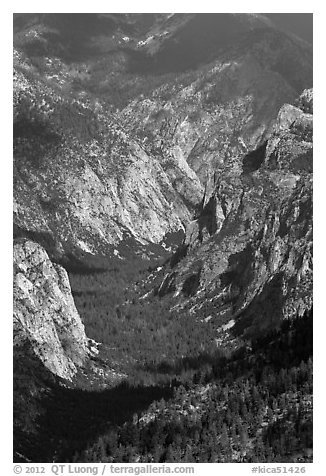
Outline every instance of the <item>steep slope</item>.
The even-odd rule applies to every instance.
[[[65,96],[54,89],[35,72],[28,62],[17,52],[16,61],[14,103],[15,110],[14,135],[14,201],[16,232],[18,236],[25,235],[36,237],[55,256],[81,251],[96,254],[110,253],[124,238],[131,238],[141,244],[161,242],[166,233],[177,231],[188,221],[191,212],[184,202],[183,196],[174,189],[169,178],[158,161],[149,157],[138,143],[130,139],[116,121],[100,109],[95,111],[82,102]],[[202,194],[200,182],[193,172],[176,167],[176,171],[184,180],[190,200],[195,205]]]
[[[142,463],[155,461],[173,463],[198,463],[202,462],[223,463],[229,462],[246,463],[250,462],[303,463],[312,462],[312,424],[313,420],[312,403],[312,313],[305,313],[304,317],[289,321],[284,321],[279,331],[273,331],[255,342],[252,349],[244,347],[229,358],[216,358],[210,371],[203,368],[199,370],[190,386],[176,388],[171,399],[156,401],[136,419],[101,435],[93,445],[88,445],[87,450],[79,454],[76,461],[106,461],[112,463],[120,461],[123,457],[130,462]]]
[[[311,340],[312,272],[312,157],[313,95],[310,87],[312,83],[311,48],[305,42],[281,32],[261,15],[135,14],[21,14],[15,18],[14,87],[14,323],[16,459],[20,461],[61,461],[61,457],[116,461],[177,461],[246,461],[258,458],[263,444],[257,435],[264,434],[266,459],[279,455],[297,460],[278,439],[279,429],[287,428],[299,451],[311,450]],[[175,454],[169,440],[176,416],[184,416],[182,452]],[[157,435],[162,436],[160,419],[167,424],[165,445],[146,446],[154,413],[158,418]],[[171,259],[153,270],[150,257],[165,256],[183,235],[185,239]],[[151,401],[172,397],[173,388],[185,383],[188,390],[175,395],[171,405],[156,403],[146,411]],[[236,393],[235,417],[228,435],[222,426],[231,422],[226,406]],[[131,448],[128,430],[135,431],[145,443],[142,449]],[[250,416],[243,409],[239,426],[237,406],[245,393]],[[103,354],[95,358],[94,342],[85,335],[85,327],[88,335],[103,343]],[[109,429],[108,440],[88,444]],[[130,383],[112,389],[122,378]],[[202,429],[200,449],[197,422]],[[141,420],[132,413],[145,411]],[[293,404],[297,413],[285,409]],[[305,332],[309,329],[306,353]],[[251,430],[246,436],[241,425]],[[192,441],[188,429],[195,430]],[[220,427],[213,427],[221,416]],[[213,425],[206,432],[209,419]]]
[[[305,90],[298,101],[298,107],[284,104],[279,113],[272,134],[262,147],[244,156],[242,169],[234,168],[215,178],[213,190],[207,199],[198,218],[188,226],[184,243],[171,263],[173,270],[164,280],[169,282],[168,290],[173,291],[177,308],[213,322],[223,336],[251,336],[266,328],[277,326],[281,319],[301,314],[312,306],[312,90]]]
[[[51,263],[44,249],[36,243],[27,240],[19,240],[14,245],[14,349],[17,357],[27,345],[44,365],[48,369],[55,375],[70,380],[88,356],[88,342],[83,325],[76,309],[72,296],[67,273],[61,266]]]
[[[167,57],[172,58],[180,65],[184,56],[179,50],[187,46],[192,58],[196,57],[194,50],[198,49],[201,62],[192,64],[191,70],[166,77],[165,83],[135,98],[119,115],[129,133],[140,139],[149,154],[159,156],[167,171],[174,162],[186,162],[195,172],[203,184],[215,173],[219,175],[227,168],[240,166],[238,159],[261,144],[269,135],[274,121],[283,103],[292,103],[305,87],[312,87],[311,47],[300,40],[289,36],[261,22],[254,28],[248,28],[248,17],[239,15],[246,28],[241,28],[238,23],[229,25],[237,16],[229,15],[213,17],[210,24],[206,16],[196,15],[192,17],[185,16],[183,26],[175,29],[171,40],[152,37],[141,47],[150,49],[150,44],[160,42],[151,54],[159,66],[164,63],[160,58],[160,51],[169,45]],[[216,35],[215,22],[224,21],[230,32],[224,44],[209,35]],[[200,27],[191,29],[192,22],[199,22]],[[205,57],[208,44],[212,53]],[[180,182],[176,176],[177,184],[181,187]]]
[[[208,177],[222,173],[226,168],[237,167],[237,159],[258,146],[270,133],[272,122],[283,102],[292,102],[296,96],[294,90],[278,75],[262,69],[256,61],[249,56],[245,56],[238,61],[217,61],[195,73],[190,73],[154,91],[149,98],[135,100],[119,114],[128,131],[142,141],[144,147],[149,154],[159,157],[164,169],[173,176],[174,163],[182,164],[196,173],[204,185]],[[182,189],[182,180],[177,176],[174,182]],[[133,113],[137,109],[137,116]]]
[[[49,436],[47,429],[49,425],[47,411],[61,397],[59,415],[55,420],[58,430],[65,432],[65,426],[71,417],[69,409],[75,395],[79,395],[80,388],[99,390],[119,383],[124,376],[112,369],[111,362],[103,362],[100,345],[86,336],[84,325],[76,308],[66,270],[61,266],[51,262],[45,250],[36,242],[23,238],[14,241],[13,318],[13,345],[14,449],[14,460],[18,462],[40,461],[44,458],[52,462],[60,442],[53,432]],[[87,417],[90,411],[88,406],[82,413]],[[73,432],[77,431],[75,422]],[[66,394],[70,395],[70,400],[66,398]],[[64,422],[60,419],[64,414]]]
[[[233,55],[244,55],[248,52],[253,53],[256,58],[271,70],[277,71],[293,83],[297,81],[297,88],[303,88],[302,81],[307,70],[306,62],[311,63],[311,49],[308,43],[291,34],[287,35],[278,29],[266,16],[257,14],[211,14],[176,14],[161,18],[159,22],[156,22],[147,34],[146,39],[137,44],[140,50],[146,52],[147,63],[143,62],[142,67],[154,73],[179,72],[191,69],[195,69],[221,57],[228,51],[233,50]],[[297,69],[299,63],[304,71]],[[295,67],[292,72],[290,66]],[[305,79],[309,81],[309,74]]]
[[[299,88],[309,86],[311,82],[310,47],[303,42],[278,31],[264,17],[252,15],[144,15],[29,15],[18,15],[15,20],[15,87],[14,98],[15,114],[14,135],[15,169],[15,236],[27,236],[41,241],[51,255],[57,258],[73,254],[122,254],[119,245],[127,240],[142,254],[147,244],[160,243],[166,234],[183,229],[200,205],[210,194],[215,176],[224,174],[226,170],[240,168],[243,155],[263,143],[269,135],[279,108],[284,102],[293,102]],[[197,42],[193,62],[177,70],[163,61],[162,54],[179,65],[188,42]],[[227,25],[228,35],[223,34],[222,24]],[[120,111],[116,107],[116,99],[120,97]],[[155,69],[154,64],[163,66],[163,70]]]

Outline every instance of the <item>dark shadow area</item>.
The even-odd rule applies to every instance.
[[[33,26],[37,28],[40,24],[43,30],[41,40],[38,38],[25,40],[22,46],[24,50],[30,57],[54,55],[69,63],[89,60],[111,52],[119,51],[119,42],[115,40],[115,35],[119,38],[122,33],[127,36],[131,35],[137,37],[146,33],[155,20],[157,14],[120,14],[116,13],[110,14],[84,13],[53,13],[49,14],[14,14],[14,31],[16,35],[25,30],[23,29]]]
[[[203,238],[202,235],[203,229],[206,228],[210,236],[216,232],[217,228],[216,210],[217,202],[216,197],[213,195],[209,200],[201,212],[198,219],[199,233],[199,239],[201,242]]]
[[[261,146],[245,155],[244,159],[243,160],[243,174],[248,174],[255,171],[259,169],[263,163],[265,158],[267,144],[266,140]]]
[[[116,435],[111,445],[104,448],[104,452],[119,451],[115,448],[118,440],[127,446],[138,444],[132,435],[142,432],[143,451],[148,451],[144,438],[162,435],[164,425],[172,425],[172,429],[181,418],[167,419],[153,421],[155,428],[147,425],[142,429],[138,424],[139,414],[156,401],[160,407],[168,409],[174,400],[188,398],[185,388],[194,389],[193,384],[212,383],[221,398],[229,398],[227,409],[246,421],[248,411],[252,413],[252,424],[257,415],[256,406],[263,399],[262,407],[276,405],[278,421],[264,429],[262,434],[263,450],[271,446],[275,454],[286,458],[287,448],[277,446],[277,440],[281,434],[289,433],[287,441],[289,452],[302,451],[303,447],[310,451],[312,444],[311,420],[304,407],[293,409],[290,403],[285,401],[282,396],[298,388],[303,389],[308,398],[311,388],[310,370],[313,342],[312,309],[302,317],[289,321],[283,321],[280,327],[253,341],[252,348],[245,346],[229,355],[218,352],[211,355],[205,354],[181,360],[174,365],[162,363],[155,367],[147,367],[148,371],[169,373],[180,371],[182,365],[197,371],[189,373],[188,380],[183,381],[181,386],[176,378],[167,385],[133,386],[125,382],[117,386],[103,391],[90,391],[64,387],[43,367],[35,356],[30,356],[27,348],[22,351],[23,360],[15,352],[15,431],[14,436],[15,450],[34,462],[73,462],[75,454],[79,454],[80,461],[87,461],[87,450],[92,447],[92,461],[98,461],[99,456],[93,450],[99,438]],[[239,385],[243,387],[247,399],[246,408],[242,410],[235,401],[236,393],[241,407],[244,393],[239,392]],[[132,461],[126,447],[121,454],[116,454],[119,462]],[[159,445],[157,439],[150,444],[160,449],[167,450],[169,440],[165,440],[164,448]],[[182,420],[188,437],[191,420]],[[284,428],[283,412],[290,418],[291,424]],[[210,417],[214,421],[224,410],[217,409]],[[207,420],[204,415],[197,428],[205,427]],[[234,418],[225,414],[225,421],[234,424]],[[18,455],[14,458],[16,462],[25,461]],[[192,435],[192,446],[198,440]],[[191,393],[196,406],[196,393]],[[248,394],[248,384],[252,390]],[[205,454],[202,461],[207,461]]]
[[[139,413],[143,411],[154,401],[162,398],[166,400],[172,397],[173,390],[170,386],[162,387],[131,387],[126,383],[122,383],[117,387],[99,392],[94,392],[56,387],[45,403],[46,412],[39,422],[44,433],[39,440],[44,442],[50,438],[55,440],[64,442],[60,461],[69,460],[74,452],[85,448],[101,434],[114,425],[121,425],[125,422],[132,419],[134,413]],[[50,455],[47,443],[41,451]],[[66,443],[68,447],[66,451],[64,447]],[[53,450],[58,448],[52,448],[52,455]]]
[[[25,19],[21,15],[14,19],[14,26],[16,30],[28,26],[28,22],[44,25],[49,30],[42,33],[42,35],[45,41],[34,40],[29,42],[24,45],[25,52],[30,56],[41,56],[51,54],[59,57],[68,62],[73,61],[80,61],[100,52],[92,44],[92,37],[100,35],[108,35],[113,33],[117,27],[116,23],[112,17],[102,16],[91,13],[52,13],[50,14],[35,14],[33,19],[31,15]]]
[[[21,156],[27,159],[29,165],[37,169],[41,166],[47,152],[50,152],[59,147],[62,141],[62,137],[60,133],[53,130],[52,126],[49,124],[36,117],[31,120],[21,115],[18,120],[15,121],[13,126],[14,154],[16,158],[16,165],[19,169],[19,162]]]
[[[295,457],[298,462],[305,462],[312,457],[313,449],[313,423],[312,418],[302,422],[302,415],[300,415],[300,408],[297,415],[294,408],[290,408],[284,411],[284,416],[275,422],[270,424],[262,433],[262,438],[265,445],[271,447],[273,452],[276,454],[283,454],[282,459],[277,461],[280,463],[288,463],[292,462]],[[289,425],[289,421],[294,420],[292,427]]]
[[[188,297],[193,296],[196,292],[199,286],[200,283],[201,267],[197,272],[191,275],[186,278],[183,284],[182,291],[184,295]]]
[[[170,265],[172,269],[185,257],[187,256],[187,253],[189,245],[183,244],[181,244],[177,249],[175,253],[172,256],[170,260]]]
[[[124,381],[117,386],[103,391],[91,391],[65,387],[66,383],[55,378],[41,363],[36,356],[30,356],[26,361],[26,367],[23,376],[25,383],[24,387],[17,372],[17,365],[22,366],[21,362],[16,365],[15,385],[16,389],[15,401],[16,405],[15,430],[14,435],[15,451],[20,453],[33,462],[52,462],[54,457],[56,461],[71,461],[75,452],[83,450],[95,441],[97,437],[114,426],[121,425],[127,421],[132,420],[133,414],[142,412],[155,400],[168,399],[172,397],[173,391],[172,385],[160,386],[133,386]],[[25,412],[28,408],[29,416],[24,416],[24,400],[27,396],[27,392],[29,395],[25,403]],[[33,419],[27,425],[26,418]],[[19,456],[15,456],[15,461],[19,460]],[[28,381],[31,388],[26,388]],[[32,391],[36,388],[37,392]]]
[[[164,237],[161,242],[162,243],[166,243],[164,244],[168,247],[172,247],[173,248],[181,245],[185,237],[185,231],[181,229],[175,232],[168,232]]]
[[[194,356],[190,356],[174,361],[163,361],[156,365],[147,364],[141,367],[144,370],[155,374],[159,373],[174,376],[176,380],[183,373],[190,371],[189,375],[196,380],[201,371],[203,376],[206,371],[205,381],[209,382],[217,378],[227,378],[232,380],[242,376],[249,371],[254,371],[259,379],[265,365],[272,364],[278,370],[300,365],[300,361],[307,361],[313,352],[313,310],[309,309],[304,315],[293,320],[283,320],[279,327],[269,330],[264,334],[252,338],[250,348],[245,344],[231,353],[222,348],[217,349],[213,352],[203,352]]]
[[[14,223],[13,226],[13,236],[14,240],[27,240],[27,239],[39,244],[46,250],[50,257],[54,259],[56,256],[56,243],[55,239],[51,233],[47,232],[39,232],[35,231],[27,230]]]
[[[158,373],[166,375],[175,376],[175,378],[185,372],[192,371],[197,371],[204,367],[208,364],[211,365],[215,365],[220,359],[224,358],[224,351],[218,349],[213,353],[204,352],[194,356],[189,356],[179,359],[174,362],[168,361],[163,361],[158,364],[147,364],[141,367],[140,368],[148,372],[154,373]]]
[[[142,61],[132,62],[130,65],[130,70],[138,73],[145,73],[162,74],[168,72],[182,72],[196,68],[201,64],[211,61],[218,56],[219,52],[225,47],[229,47],[238,42],[242,36],[250,27],[246,20],[231,14],[215,14],[199,13],[201,14],[189,15],[185,22],[184,14],[179,14],[175,15],[173,20],[174,24],[172,28],[173,33],[168,39],[161,43],[160,48],[154,56],[144,56]],[[266,26],[262,23],[262,27]]]
[[[241,293],[248,285],[252,280],[254,276],[251,266],[254,261],[254,251],[251,244],[247,244],[246,248],[239,252],[233,254],[229,256],[227,269],[220,277],[222,288],[228,288],[228,293],[229,297],[228,301],[232,301],[235,311],[236,309],[237,300]]]
[[[285,298],[282,291],[283,287],[284,276],[282,272],[281,272],[274,275],[271,280],[266,283],[265,284],[261,292],[255,296],[246,309],[238,315],[234,326],[232,327],[231,332],[234,336],[238,336],[242,335],[248,338],[252,338],[260,334],[280,325],[283,317],[281,311]]]
[[[41,138],[48,143],[57,142],[60,138],[57,133],[53,132],[49,126],[49,124],[47,124],[40,119],[35,118],[35,117],[30,120],[25,117],[21,117],[16,121],[14,122],[13,129],[13,136],[14,140],[19,138],[31,140],[37,136],[40,140]]]
[[[62,258],[61,263],[64,266],[68,273],[77,273],[83,275],[91,275],[95,273],[103,273],[107,271],[110,267],[114,268],[115,262],[114,258],[111,260],[104,256],[96,256],[78,250],[74,253],[68,253]]]

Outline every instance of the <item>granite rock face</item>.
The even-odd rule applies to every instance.
[[[76,373],[78,368],[82,366],[88,354],[88,341],[85,334],[85,330],[75,306],[71,292],[68,276],[65,270],[59,265],[52,263],[44,249],[36,243],[26,240],[18,240],[14,245],[14,349],[18,351],[27,343],[32,349],[34,353],[52,373],[62,378],[69,379]]]
[[[166,234],[185,228],[203,201],[208,202],[216,178],[226,174],[227,170],[241,171],[243,155],[253,150],[269,137],[280,107],[285,103],[292,103],[302,89],[310,86],[312,73],[310,46],[279,31],[263,16],[246,14],[204,15],[195,14],[111,15],[59,15],[36,14],[28,17],[17,15],[15,22],[14,91],[14,219],[16,236],[26,236],[41,242],[51,256],[58,257],[80,252],[96,255],[110,255],[127,238],[137,245],[160,243]],[[300,99],[309,107],[309,97]],[[309,124],[301,123],[298,127],[309,128]]]
[[[176,307],[199,316],[209,314],[221,328],[232,319],[232,335],[252,336],[261,330],[277,325],[281,319],[301,314],[312,306],[312,115],[299,108],[285,104],[280,110],[268,140],[256,150],[244,156],[242,170],[234,169],[216,178],[213,190],[198,218],[187,227],[185,240],[182,246],[188,252],[165,279],[170,281],[170,288],[175,290]],[[303,93],[312,97],[312,90]],[[196,286],[187,286],[196,281]]]
[[[240,166],[239,159],[247,152],[256,148],[270,133],[279,109],[284,103],[293,101],[297,94],[284,78],[272,72],[264,70],[258,61],[248,55],[227,61],[217,60],[200,71],[191,72],[152,92],[150,97],[135,100],[120,112],[122,122],[129,133],[140,141],[149,155],[159,157],[162,165],[177,187],[187,198],[191,196],[191,189],[187,192],[187,182],[174,173],[176,163],[184,170],[189,170],[198,177],[203,187],[209,186],[209,182],[214,175],[220,173],[227,168],[235,168]]]
[[[173,15],[164,21],[161,29],[156,26],[148,35],[147,40],[141,46],[159,68],[161,60],[169,73],[163,83],[137,96],[119,112],[119,117],[126,130],[139,141],[150,156],[158,157],[167,173],[174,181],[176,187],[186,193],[187,183],[174,174],[174,164],[178,163],[193,170],[206,190],[214,182],[213,177],[224,173],[228,169],[240,169],[243,155],[255,149],[269,137],[280,108],[286,103],[292,104],[304,88],[311,86],[311,68],[309,46],[274,29],[263,16],[223,14],[209,19],[203,15]],[[191,56],[185,50],[185,42],[190,46]],[[195,67],[182,68],[187,61]]]
[[[39,15],[18,19],[15,36],[14,75],[14,214],[15,236],[27,238],[42,244],[52,260],[72,255],[117,256],[128,241],[143,247],[161,243],[166,234],[186,230],[180,260],[174,258],[174,267],[160,288],[160,295],[175,288],[176,307],[197,313],[207,301],[222,324],[236,316],[240,324],[247,319],[249,332],[257,309],[267,317],[261,321],[271,322],[274,293],[280,303],[278,317],[287,317],[310,305],[311,241],[312,117],[313,103],[311,47],[300,40],[277,30],[262,16],[226,14],[209,17],[193,14],[156,14],[146,18],[132,15],[94,15],[87,31],[80,27],[88,17]],[[185,53],[190,44],[192,55]]]
[[[303,112],[311,114],[313,114],[313,94],[312,89],[305,89],[300,96],[297,102],[298,102],[298,107],[303,110]]]
[[[149,156],[139,143],[130,138],[116,120],[99,112],[95,115],[91,108],[77,101],[71,102],[55,93],[53,89],[44,86],[39,78],[26,79],[27,66],[18,54],[15,82],[14,106],[15,110],[14,139],[15,160],[14,167],[14,221],[18,236],[30,236],[40,241],[54,257],[78,250],[96,255],[108,253],[125,238],[131,238],[142,244],[160,242],[166,233],[181,230],[191,217],[191,209],[185,203],[184,195],[188,197],[188,203],[194,205],[201,199],[202,187],[195,173],[182,163],[174,165],[174,175],[187,184],[178,191],[159,160]],[[67,115],[71,118],[64,129],[62,122],[67,120]],[[87,127],[94,128],[89,133]]]
[[[52,439],[48,462],[57,460],[66,440],[41,429],[48,421],[56,394],[69,404],[65,412],[53,413],[69,417],[68,429],[75,441],[74,410],[69,403],[80,405],[75,415],[78,419],[89,399],[83,394],[69,400],[74,388],[107,388],[128,377],[128,366],[147,392],[147,378],[163,385],[156,355],[152,365],[144,352],[144,366],[124,351],[142,340],[129,341],[129,325],[138,332],[152,324],[135,300],[137,295],[154,312],[166,312],[171,320],[181,316],[198,322],[210,345],[225,346],[227,353],[237,348],[249,348],[253,340],[280,326],[282,320],[296,317],[312,307],[312,206],[313,106],[311,45],[277,29],[261,14],[15,14],[14,22],[14,389],[17,461],[37,461],[39,447],[45,446],[41,436]],[[75,293],[93,293],[92,284],[96,294],[79,301],[85,310],[85,323],[98,318],[97,304],[101,311],[100,330],[120,331],[121,348],[107,347],[87,338],[83,324],[75,306],[66,269],[72,270],[90,270],[90,281]],[[104,306],[120,292],[132,262],[160,256],[160,267],[147,262],[148,275],[142,270],[120,295],[114,312],[121,323],[103,322]],[[186,338],[176,325],[178,357],[170,369],[181,367],[180,381],[188,381],[187,367],[198,354],[199,381],[205,358],[205,346],[200,341],[193,355],[180,355]],[[95,275],[101,266],[120,271],[118,259],[125,259],[111,295]],[[156,333],[154,338],[169,338],[175,327],[169,323]],[[97,438],[108,418],[98,423],[89,416]],[[170,367],[170,355],[162,355],[162,369]],[[169,261],[165,257],[184,239]],[[132,319],[132,305],[136,305],[136,319]],[[106,319],[115,319],[109,308]],[[280,412],[282,425],[287,414]]]

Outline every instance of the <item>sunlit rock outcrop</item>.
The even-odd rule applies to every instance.
[[[66,379],[70,379],[82,365],[88,355],[87,344],[87,338],[85,334],[84,326],[81,321],[73,300],[67,273],[60,265],[54,264],[50,261],[46,252],[40,245],[28,240],[18,240],[14,245],[14,348],[18,350],[27,343],[32,349],[34,353],[53,374]]]

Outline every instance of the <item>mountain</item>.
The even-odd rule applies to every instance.
[[[225,329],[234,336],[251,335],[276,325],[281,319],[293,317],[297,312],[301,314],[312,306],[312,91],[305,90],[297,102],[298,106],[284,105],[280,110],[270,137],[262,146],[243,156],[241,169],[234,168],[216,176],[211,193],[206,196],[197,219],[187,226],[185,240],[171,261],[171,271],[165,277],[158,292],[173,292],[179,308],[202,318],[217,322],[223,334]],[[178,255],[183,257],[178,263]]]
[[[59,256],[75,253],[111,253],[126,235],[136,242],[135,247],[150,243],[160,243],[166,234],[185,228],[215,172],[230,166],[236,157],[257,147],[268,134],[279,109],[284,102],[291,102],[311,81],[310,47],[272,28],[265,18],[248,15],[188,15],[60,15],[19,15],[16,19],[15,43],[18,49],[14,59],[15,73],[14,103],[15,111],[14,137],[15,161],[15,223],[18,237],[27,233],[36,234],[54,255]],[[163,64],[162,54],[179,64],[185,53],[173,45],[189,45],[189,41],[196,41],[199,55],[204,64],[199,67],[198,61],[181,68],[186,72],[177,73],[171,66],[164,67],[164,71],[143,72],[143,62]],[[90,59],[72,55],[76,49],[81,52],[93,43],[97,46]],[[109,98],[121,95],[130,104],[112,110]],[[230,34],[222,43],[223,32],[218,28],[224,21]],[[114,41],[106,55],[102,45],[109,39]],[[61,47],[75,62],[57,54]],[[135,98],[125,97],[125,90],[134,90]],[[133,35],[121,45],[126,30]],[[201,54],[207,51],[207,43],[212,48],[208,56]],[[136,41],[142,35],[148,39]],[[97,85],[94,97],[94,81]]]
[[[160,242],[167,233],[178,231],[191,216],[183,195],[176,191],[159,161],[149,157],[141,145],[130,137],[117,120],[104,111],[94,110],[77,99],[62,96],[42,80],[39,74],[32,71],[29,77],[25,77],[30,67],[17,52],[14,101],[15,113],[14,132],[15,168],[15,223],[17,236],[35,233],[51,253],[59,257],[77,250],[93,254],[108,252],[121,242],[124,236],[136,240],[141,244]],[[184,180],[193,205],[200,199],[201,184],[193,171],[188,167],[176,164],[175,173]]]
[[[313,118],[312,47],[307,42],[278,28],[261,14],[14,14],[14,267],[15,461],[178,461],[215,462],[238,461],[311,461],[312,193]],[[174,445],[170,439],[174,427],[180,436]],[[149,448],[146,443],[152,431],[156,444]],[[277,434],[287,434],[280,447]],[[224,404],[233,401],[228,415]]]

